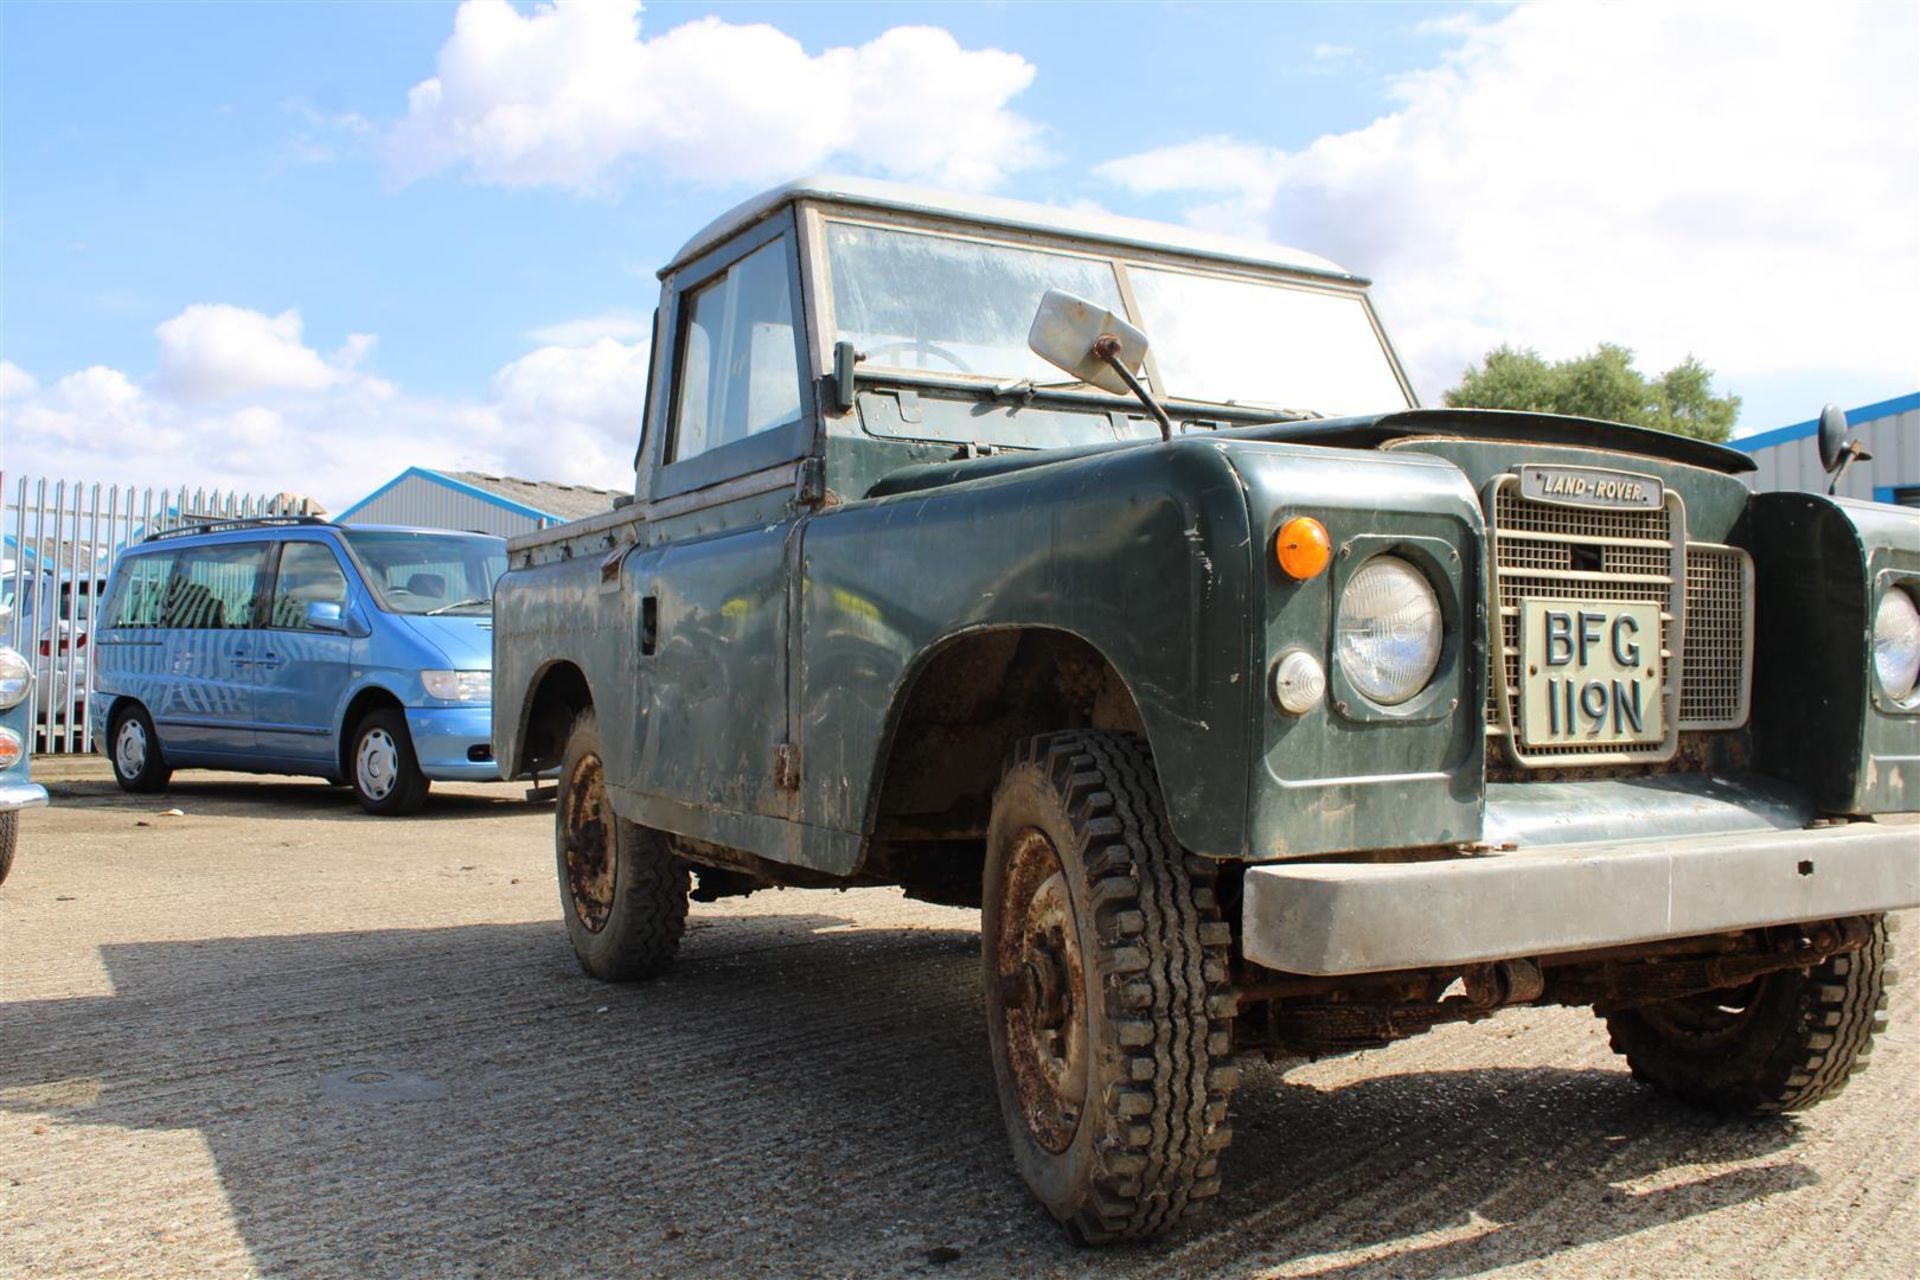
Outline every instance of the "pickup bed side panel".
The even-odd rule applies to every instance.
[[[803,812],[809,825],[851,831],[871,830],[892,723],[924,655],[948,637],[983,628],[1044,627],[1075,634],[1103,653],[1133,693],[1154,748],[1176,834],[1188,847],[1223,856],[1241,852],[1249,773],[1245,724],[1258,680],[1250,679],[1249,534],[1244,492],[1224,453],[1210,442],[1196,440],[1071,460],[994,479],[861,502],[821,512],[808,523],[804,542],[798,707]]]

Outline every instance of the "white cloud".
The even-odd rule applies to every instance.
[[[616,488],[632,487],[632,464],[643,415],[649,358],[645,340],[629,345],[605,337],[585,347],[544,346],[497,371],[491,383],[491,403],[503,426],[502,455],[522,460],[518,474]]]
[[[834,162],[964,189],[992,187],[1010,171],[1044,159],[1036,125],[1006,107],[1033,80],[1033,65],[1008,51],[963,49],[949,32],[931,27],[894,27],[865,44],[809,54],[796,40],[770,25],[735,25],[710,16],[645,39],[637,0],[584,0],[518,11],[503,0],[464,0],[433,75],[410,90],[407,114],[388,138],[389,174],[403,183],[456,166],[481,183],[600,190],[642,165],[679,177],[716,182],[770,181]]]
[[[1457,49],[1440,64],[1396,83],[1400,109],[1355,132],[1323,136],[1297,153],[1218,136],[1108,162],[1098,173],[1138,193],[1183,193],[1192,220],[1216,229],[1253,232],[1320,251],[1377,280],[1380,307],[1429,402],[1493,344],[1511,341],[1564,357],[1610,339],[1636,348],[1642,367],[1663,368],[1692,352],[1717,371],[1723,389],[1775,385],[1788,373],[1846,391],[1852,385],[1891,395],[1920,382],[1920,140],[1920,99],[1909,66],[1919,31],[1911,6],[1615,6],[1571,3],[1522,7],[1494,21],[1459,24]],[[1742,426],[1772,424],[1751,402]]]
[[[212,401],[271,391],[320,391],[337,383],[343,373],[302,342],[302,320],[297,310],[287,310],[276,316],[224,304],[196,304],[157,327],[161,362],[159,380],[172,394],[185,401]]]
[[[298,325],[233,307],[189,308],[226,314],[226,327],[257,337],[262,321],[281,346],[290,341],[309,358],[286,362],[298,375],[242,380],[179,355],[189,325],[156,330],[160,369],[144,382],[104,365],[81,369],[43,387],[23,369],[0,362],[0,391],[6,395],[0,437],[8,446],[7,469],[40,476],[159,487],[175,484],[308,494],[338,511],[411,465],[476,470],[618,488],[629,488],[645,393],[648,354],[644,340],[630,345],[606,338],[583,345],[539,347],[497,371],[485,395],[452,399],[415,395],[356,367],[371,356],[376,340],[369,334],[351,335],[329,364],[298,342]],[[195,352],[210,344],[185,342]]]
[[[531,340],[545,345],[566,346],[586,346],[602,338],[643,342],[651,336],[652,320],[650,314],[617,309],[531,329],[525,335]]]
[[[0,360],[0,400],[22,396],[30,394],[38,388],[38,381],[25,371],[10,361]]]

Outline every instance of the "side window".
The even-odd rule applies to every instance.
[[[309,605],[316,603],[334,604],[344,610],[347,602],[347,580],[333,552],[322,543],[297,541],[283,544],[271,608],[269,625],[274,628],[308,630],[307,613]]]
[[[795,348],[795,320],[788,265],[788,242],[784,237],[759,248],[732,265],[721,277],[689,293],[681,304],[681,341],[669,462],[683,460],[794,420],[801,409],[801,380]]]
[[[158,552],[126,557],[123,561],[109,617],[109,626],[123,628],[154,628],[162,625],[162,610],[175,558],[171,552]]]
[[[216,629],[241,629],[252,625],[255,594],[265,558],[265,543],[215,545],[181,551],[164,602],[162,625],[171,628]]]

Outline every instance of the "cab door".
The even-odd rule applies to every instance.
[[[633,790],[707,809],[770,816],[795,816],[788,706],[790,607],[802,516],[794,501],[801,460],[814,446],[814,408],[801,320],[801,286],[790,215],[770,220],[675,274],[661,322],[671,365],[658,377],[649,422],[663,425],[646,444],[654,461],[643,544],[620,565],[620,586],[632,606],[631,659],[637,704],[609,734],[629,749]]]
[[[301,769],[337,767],[343,696],[350,677],[352,640],[348,633],[351,611],[348,575],[333,549],[325,541],[291,540],[282,543],[254,666],[258,749],[262,755]]]

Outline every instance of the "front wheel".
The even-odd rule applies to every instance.
[[[356,797],[364,811],[375,816],[397,816],[415,813],[423,807],[431,784],[419,768],[403,711],[390,707],[374,710],[361,720],[353,736],[350,753],[351,781]]]
[[[13,863],[18,841],[18,812],[13,810],[0,812],[0,883],[4,883]]]
[[[1837,954],[1807,969],[1775,972],[1744,984],[1605,1015],[1613,1049],[1624,1056],[1636,1078],[1690,1105],[1719,1113],[1764,1114],[1800,1110],[1840,1093],[1850,1076],[1863,1069],[1875,1035],[1886,1027],[1886,990],[1896,980],[1890,958],[1889,920],[1875,916],[1865,946],[1855,952]]]
[[[557,786],[555,825],[557,879],[567,934],[581,966],[589,975],[607,982],[636,981],[657,975],[668,967],[678,950],[688,910],[689,875],[661,833],[619,817],[609,800],[596,714],[588,708],[577,715],[568,737]]]
[[[982,930],[985,1001],[998,1092],[1016,1163],[1032,1191],[1081,1241],[1095,1243],[1154,1236],[1171,1228],[1190,1207],[1218,1192],[1217,1158],[1231,1137],[1225,1119],[1238,1070],[1229,1063],[1234,999],[1229,982],[1230,929],[1218,906],[1213,862],[1184,853],[1169,830],[1153,763],[1144,741],[1131,734],[1079,731],[1033,738],[1010,764],[995,794],[988,833]]]

